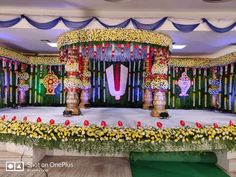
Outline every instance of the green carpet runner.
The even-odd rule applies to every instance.
[[[150,153],[132,152],[130,155],[130,163],[133,177],[229,177],[223,170],[216,166],[217,159],[215,154],[210,152],[205,152],[201,153],[197,152],[166,152]]]

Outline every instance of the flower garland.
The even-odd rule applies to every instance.
[[[164,50],[160,50],[158,53],[159,56],[155,58],[155,59],[154,63],[152,67],[152,76],[153,78],[151,82],[151,87],[153,90],[166,91],[168,89],[169,85],[167,78],[168,67],[168,63],[170,58],[169,57],[169,53]]]
[[[65,78],[64,81],[64,85],[65,89],[76,89],[84,87],[83,86],[83,85],[80,79],[72,77],[73,78]]]
[[[218,79],[209,79],[209,83],[210,87],[208,91],[210,93],[208,94],[215,95],[219,94],[220,90],[220,83]]]
[[[0,141],[11,141],[18,143],[54,148],[74,149],[79,151],[112,152],[149,151],[157,151],[162,149],[175,148],[182,148],[188,146],[192,149],[197,149],[198,146],[210,145],[208,150],[214,149],[219,145],[221,145],[217,148],[222,148],[231,150],[236,148],[236,127],[232,123],[228,126],[219,127],[217,123],[214,123],[213,126],[202,126],[200,123],[196,122],[196,128],[185,126],[185,122],[181,120],[179,128],[162,128],[162,123],[158,122],[157,123],[158,128],[141,128],[141,122],[137,122],[137,129],[129,128],[124,128],[122,122],[118,120],[118,127],[108,127],[105,121],[101,121],[101,126],[94,125],[90,125],[88,120],[84,120],[84,126],[80,127],[75,125],[71,125],[69,120],[65,121],[64,125],[59,124],[55,124],[55,120],[51,119],[48,124],[42,122],[42,118],[38,117],[36,122],[38,123],[28,122],[26,116],[23,121],[17,121],[15,115],[12,119],[12,121],[6,121],[2,115],[0,122]]]
[[[152,76],[151,73],[147,72],[143,72],[144,81],[143,86],[144,89],[151,89]]]
[[[149,44],[157,45],[166,47],[171,45],[172,44],[172,40],[169,36],[165,35],[165,34],[152,32],[143,30],[129,29],[118,28],[115,28],[111,29],[93,29],[77,30],[65,33],[59,37],[57,43],[58,49],[61,49],[61,47],[71,45],[77,43],[86,43],[95,41],[98,42],[112,41],[115,42],[117,41],[132,42],[142,43]]]

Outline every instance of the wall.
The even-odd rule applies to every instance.
[[[167,108],[182,109],[208,109],[210,106],[210,96],[208,92],[208,81],[211,76],[211,69],[199,69],[179,67],[175,67],[169,66],[168,77],[170,83],[171,83],[167,93]],[[43,106],[65,106],[65,97],[66,93],[64,91],[63,81],[65,76],[65,71],[64,66],[51,65],[53,66],[45,65],[29,65],[27,71],[30,75],[29,84],[30,82],[30,89],[27,94],[28,105]],[[91,62],[92,78],[91,76],[92,90],[90,95],[90,99],[93,106],[104,106],[137,107],[141,107],[143,98],[142,86],[143,78],[142,74],[143,72],[143,63],[137,64],[131,63],[129,74],[132,76],[127,89],[134,90],[134,92],[129,90],[121,100],[121,103],[115,101],[113,97],[110,96],[107,90],[107,83],[104,84],[104,73],[103,62],[100,62],[100,67],[98,62]],[[18,103],[16,78],[17,74],[20,70],[20,62],[6,62],[6,67],[3,67],[3,60],[0,60],[0,107],[11,106]],[[231,112],[235,112],[236,102],[235,104],[236,88],[236,64],[230,65],[218,67],[219,71],[219,78],[221,82],[220,102],[219,109],[223,111]],[[55,90],[56,95],[46,95],[46,90],[41,81],[50,70],[56,74],[61,82]],[[181,76],[181,72],[187,71],[188,75],[193,82],[193,84],[189,90],[189,97],[179,97],[180,89],[175,83]],[[104,91],[107,99],[104,101],[103,93]],[[112,63],[106,63],[107,68]],[[129,67],[129,64],[123,63],[125,65]],[[100,98],[98,95],[98,90],[100,93]],[[140,91],[138,95],[137,94],[138,89]]]

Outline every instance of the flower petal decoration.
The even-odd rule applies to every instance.
[[[55,124],[55,120],[54,119],[50,119],[49,123],[51,124],[49,125],[54,125]]]
[[[42,118],[40,117],[38,117],[36,121],[38,122],[36,123],[41,123],[42,122]]]
[[[70,121],[68,120],[66,120],[64,124],[65,126],[69,126],[70,125]]]
[[[89,121],[87,120],[84,121],[84,126],[87,126],[85,127],[89,126]]]
[[[180,119],[180,124],[183,128],[185,125],[185,121],[181,120]]]
[[[162,128],[163,126],[164,125],[160,122],[157,122],[156,124],[158,128]]]
[[[122,121],[118,121],[117,125],[119,126],[117,127],[122,127],[123,126],[123,122]]]

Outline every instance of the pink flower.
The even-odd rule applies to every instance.
[[[37,118],[37,123],[41,123],[42,122],[42,118],[40,117]]]
[[[160,122],[157,122],[156,124],[158,128],[162,128],[163,126],[164,125]]]
[[[70,125],[70,121],[68,120],[66,120],[64,124],[65,126],[69,126]]]
[[[195,123],[195,124],[197,128],[202,128],[202,125],[198,122]]]
[[[102,127],[106,127],[107,125],[106,121],[102,121],[101,124]]]
[[[89,121],[87,120],[84,121],[84,126],[89,126]]]
[[[214,128],[219,128],[219,125],[217,123],[213,123]]]
[[[118,121],[118,126],[121,127],[123,126],[123,122],[122,121]]]
[[[185,125],[185,121],[181,120],[180,119],[180,124],[183,128]]]
[[[142,124],[139,120],[137,123],[137,127],[141,127],[142,125]]]
[[[54,125],[55,124],[55,120],[54,119],[50,119],[49,123],[51,124],[49,125]]]
[[[229,126],[234,126],[234,123],[231,119],[229,122]]]
[[[12,119],[12,121],[16,121],[16,116],[13,116]]]

